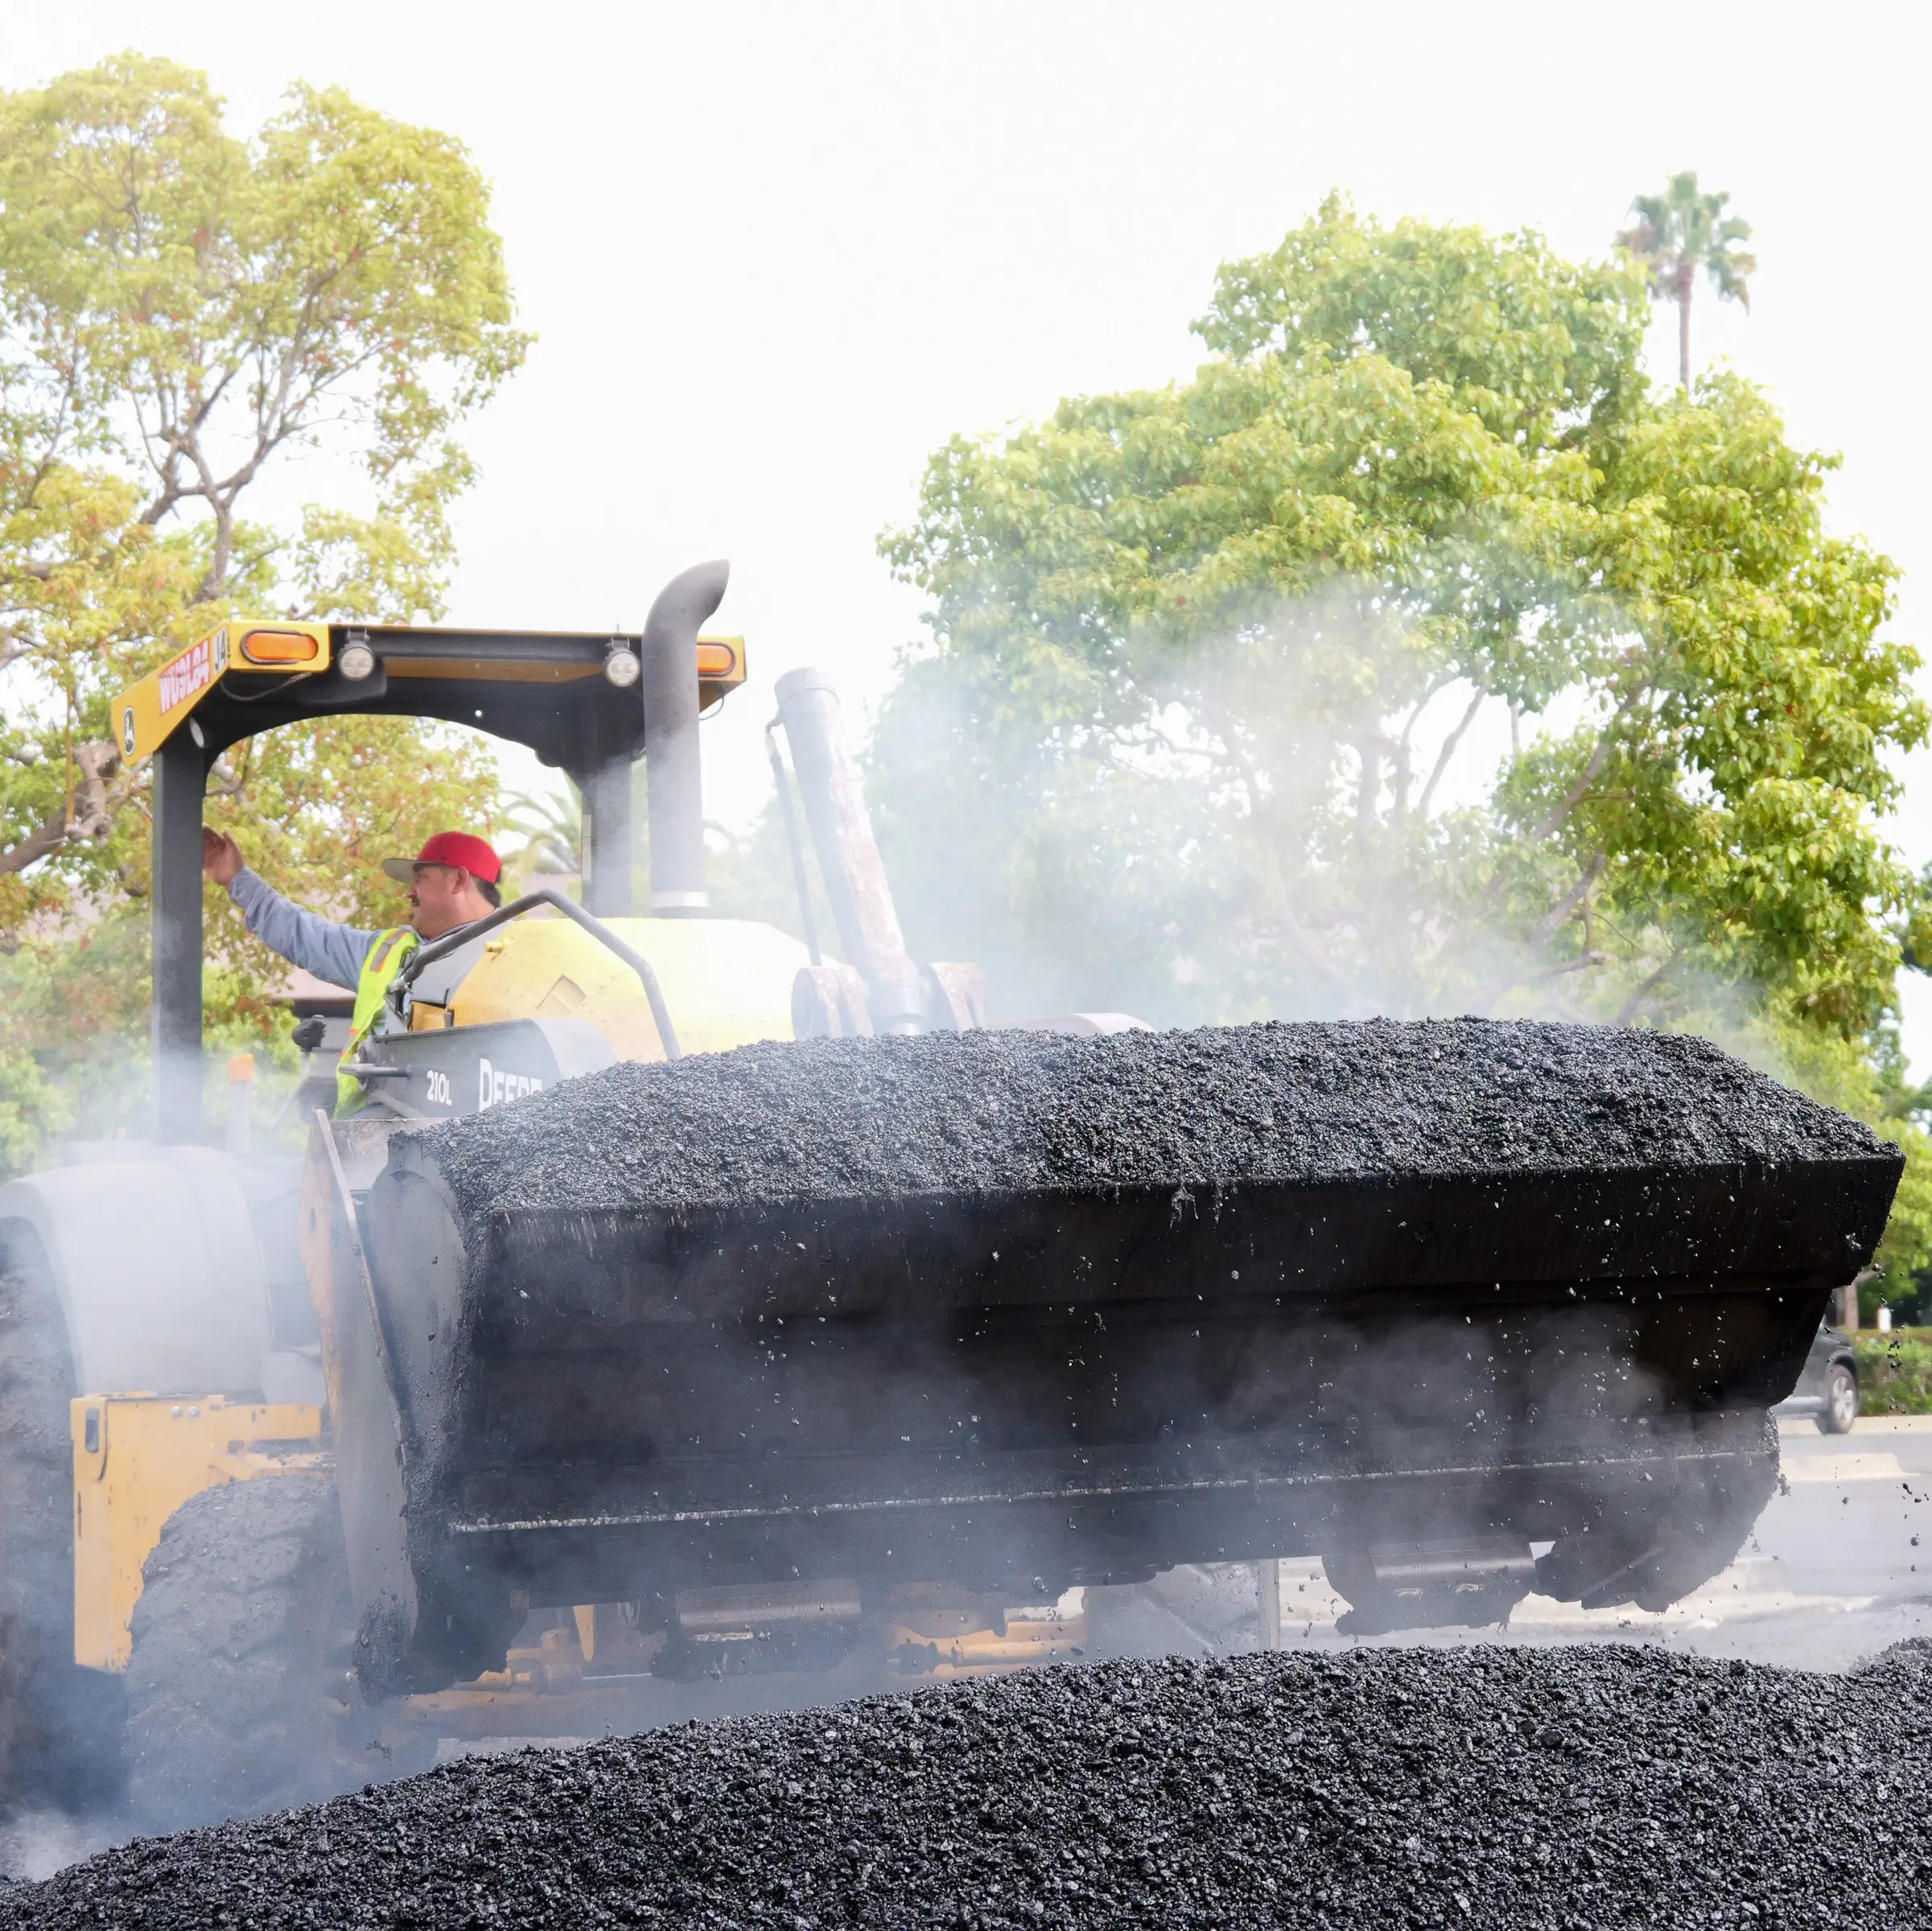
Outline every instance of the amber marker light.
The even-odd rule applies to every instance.
[[[249,663],[276,665],[311,662],[319,656],[320,646],[314,636],[296,632],[256,629],[245,632],[241,640],[241,654]]]

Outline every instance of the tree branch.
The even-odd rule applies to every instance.
[[[244,740],[241,764],[238,768],[230,763],[227,753],[217,760],[209,772],[208,790],[211,796],[231,797],[239,795],[247,784],[250,772],[254,739]]]
[[[1426,820],[1435,791],[1461,739],[1489,694],[1478,687],[1460,722],[1444,740],[1416,807],[1418,816]]]
[[[1356,988],[1350,979],[1323,955],[1296,913],[1275,842],[1263,832],[1258,842],[1273,887],[1272,904],[1279,924],[1299,957],[1334,988],[1340,998],[1342,1016],[1348,1017],[1360,1010]],[[1215,718],[1216,727],[1248,795],[1250,818],[1258,830],[1265,825],[1263,809],[1264,796],[1257,770],[1225,714]]]
[[[1605,728],[1579,776],[1559,805],[1529,834],[1529,841],[1532,845],[1542,842],[1562,826],[1600,774],[1614,747],[1616,728],[1633,709],[1648,688],[1646,685],[1632,692],[1619,706],[1610,723]]]
[[[1432,685],[1419,702],[1411,707],[1395,742],[1396,792],[1394,818],[1398,826],[1406,825],[1409,813],[1410,796],[1413,781],[1412,738],[1415,724],[1442,686]]]
[[[64,800],[45,819],[17,844],[0,853],[0,876],[19,874],[59,848],[67,839],[67,816]]]
[[[22,508],[32,507],[56,463],[67,431],[70,410],[75,406],[78,395],[79,361],[77,355],[64,370],[60,398],[53,423],[49,426],[41,457],[19,499]]]
[[[1674,951],[1634,991],[1620,1010],[1613,1023],[1620,1027],[1632,1023],[1646,1000],[1680,959],[1681,954]]]
[[[1567,920],[1570,915],[1589,893],[1605,869],[1607,861],[1604,854],[1597,853],[1570,892],[1532,930],[1532,943],[1539,945],[1547,941]]]
[[[1548,941],[1581,904],[1585,912],[1584,945],[1580,957],[1525,974],[1510,974],[1492,982],[1477,997],[1477,1011],[1486,1017],[1498,998],[1517,986],[1534,983],[1594,965],[1606,963],[1608,956],[1596,950],[1588,904],[1589,896],[1608,863],[1604,854],[1597,854],[1568,893],[1533,928],[1530,945],[1535,949]]]
[[[1203,759],[1212,764],[1217,755],[1211,750],[1203,747],[1185,745],[1177,741],[1166,731],[1157,726],[1147,725],[1141,727],[1147,737],[1160,743],[1172,755]],[[1109,744],[1110,755],[1118,759],[1124,747],[1115,742]]]
[[[1495,1003],[1507,992],[1522,986],[1534,985],[1609,962],[1607,954],[1588,949],[1577,957],[1553,964],[1527,973],[1508,975],[1495,982],[1481,995],[1477,1007],[1477,1016],[1488,1017]]]
[[[95,740],[80,745],[72,754],[79,780],[74,796],[72,815],[67,828],[68,838],[97,842],[108,834],[119,799],[110,790],[110,780],[121,767],[119,749],[110,740]]]
[[[1366,847],[1374,826],[1375,805],[1379,795],[1382,759],[1393,747],[1379,731],[1366,733],[1356,747],[1361,766],[1355,817],[1356,835],[1358,844]]]
[[[1300,923],[1271,846],[1268,849],[1268,863],[1275,885],[1274,907],[1277,924],[1301,960],[1329,982],[1339,996],[1339,1009],[1341,1018],[1357,1016],[1364,1011],[1356,984],[1321,953],[1312,936]]]
[[[132,791],[131,783],[113,787],[109,781],[121,764],[117,749],[109,740],[95,740],[80,746],[74,753],[76,781],[71,814],[65,800],[16,845],[0,853],[0,876],[19,874],[68,842],[80,840],[97,842],[105,837],[120,807]]]

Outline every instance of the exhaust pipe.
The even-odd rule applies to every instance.
[[[844,748],[839,727],[839,702],[835,688],[822,672],[805,667],[785,674],[776,682],[777,696],[822,875],[844,952],[867,982],[875,1032],[918,1032],[927,1029],[927,1003],[919,967],[909,957],[861,788]]]
[[[699,748],[698,687],[693,669],[698,632],[723,600],[729,575],[729,562],[719,559],[688,568],[663,588],[650,608],[642,640],[641,686],[645,717],[650,854],[650,914],[657,916],[703,916],[708,912]]]

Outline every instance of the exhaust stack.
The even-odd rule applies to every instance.
[[[860,785],[845,751],[839,726],[839,702],[835,688],[822,672],[804,667],[778,678],[776,695],[842,949],[866,982],[875,1032],[915,1033],[926,1030],[928,1003],[920,969],[908,955]]]
[[[659,594],[648,615],[641,652],[650,843],[650,915],[656,916],[703,916],[708,913],[699,742],[698,689],[691,670],[698,630],[722,601],[729,578],[729,562],[719,560],[695,566],[674,578]]]

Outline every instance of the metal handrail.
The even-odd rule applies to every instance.
[[[417,947],[396,977],[396,989],[406,991],[423,968],[538,904],[548,904],[577,924],[637,974],[643,985],[667,1060],[676,1061],[683,1056],[655,973],[649,962],[621,941],[603,924],[561,892],[546,888],[530,892],[477,920]]]

